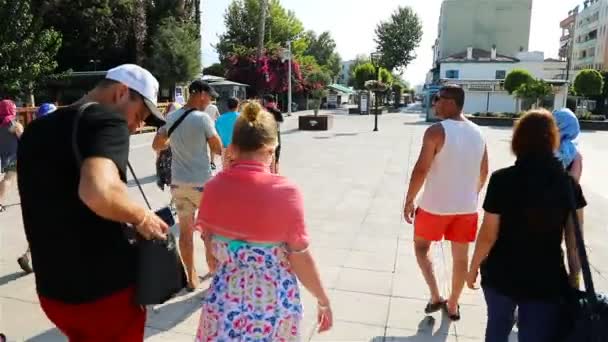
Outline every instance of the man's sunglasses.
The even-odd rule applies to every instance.
[[[453,98],[443,95],[436,94],[433,98],[433,101],[431,102],[435,103],[442,99],[447,100],[453,100]]]

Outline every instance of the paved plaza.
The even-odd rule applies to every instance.
[[[423,311],[429,295],[413,254],[412,229],[402,218],[402,204],[410,172],[416,160],[423,132],[427,125],[417,113],[388,114],[380,117],[380,132],[372,132],[373,116],[348,115],[336,112],[334,128],[327,132],[302,132],[297,129],[297,116],[286,118],[283,130],[282,172],[299,184],[304,194],[308,226],[311,234],[313,250],[332,301],[335,323],[333,330],[323,335],[314,334],[316,307],[314,299],[304,290],[305,319],[303,325],[303,341],[417,342],[422,341],[482,341],[485,327],[485,308],[482,293],[466,289],[462,298],[462,321],[451,324],[445,314],[438,313],[426,318]],[[23,276],[15,261],[26,248],[16,190],[9,196],[7,212],[0,214],[0,331],[6,334],[10,341],[66,341],[40,310],[35,292],[34,275]],[[584,157],[583,188],[589,204],[585,218],[586,237],[598,290],[608,293],[608,220],[604,216],[608,209],[608,165],[605,161],[608,144],[608,132],[585,132],[580,141]],[[164,305],[150,310],[147,325],[147,341],[192,341],[198,324],[201,295],[209,280],[197,292],[179,297]],[[162,193],[155,185],[154,154],[150,147],[152,134],[133,136],[131,160],[155,206],[161,206],[169,202],[168,193]],[[489,146],[490,166],[492,170],[510,165],[514,161],[509,151],[511,129],[483,127]],[[447,243],[434,246],[436,272],[445,295],[449,286],[450,249]],[[198,266],[201,274],[206,274],[201,241],[197,244]],[[139,198],[136,187],[129,183],[132,196]]]

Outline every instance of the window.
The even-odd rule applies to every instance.
[[[597,38],[597,30],[595,30],[591,31],[588,35],[588,39],[586,40],[592,40]]]
[[[506,78],[506,71],[504,70],[497,70],[495,74],[495,79],[500,80],[502,80]]]
[[[446,78],[449,79],[459,79],[459,70],[447,70],[446,73]]]

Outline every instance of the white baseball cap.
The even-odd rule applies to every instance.
[[[155,77],[147,70],[135,64],[124,64],[109,70],[106,75],[106,79],[117,81],[125,85],[142,96],[145,104],[151,114],[146,120],[146,124],[158,127],[164,125],[165,121],[163,116],[157,106],[157,100],[159,89],[159,83]]]

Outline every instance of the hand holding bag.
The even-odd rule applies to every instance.
[[[175,236],[169,231],[166,240],[147,240],[140,236],[131,225],[125,225],[125,236],[134,246],[137,250],[136,287],[136,300],[138,304],[145,305],[162,304],[186,287],[187,283],[186,274],[178,251]],[[82,165],[82,159],[77,142],[78,122],[83,113],[92,103],[88,103],[80,107],[74,121],[72,136],[73,151],[78,165]],[[154,212],[170,227],[176,223],[169,207],[165,207]],[[130,163],[128,163],[128,167],[143,197],[147,207],[151,210],[150,204]]]
[[[572,208],[572,217],[575,229],[576,243],[582,269],[585,291],[581,291],[574,289],[567,299],[565,311],[564,322],[561,326],[565,331],[559,334],[564,337],[563,342],[604,342],[608,341],[608,296],[596,293],[585,247],[583,235],[576,211],[576,206],[575,193],[571,178],[568,175],[570,208]]]

